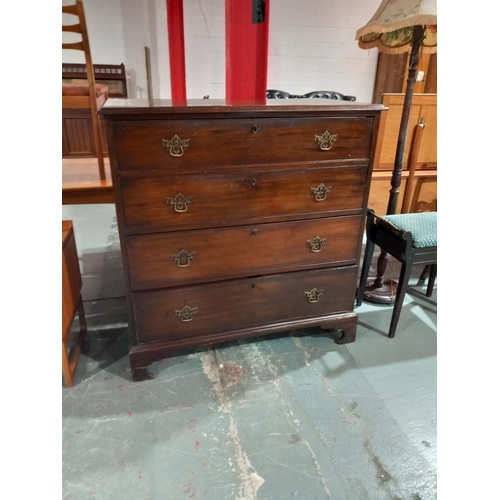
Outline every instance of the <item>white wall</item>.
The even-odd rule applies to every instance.
[[[379,0],[271,0],[269,15],[270,25],[269,34],[268,87],[299,94],[316,90],[332,90],[355,96],[359,102],[371,102],[377,59],[377,50],[362,51],[354,40],[355,32],[369,20],[379,5]],[[94,63],[125,64],[130,97],[148,97],[144,46],[150,46],[153,98],[171,98],[166,13],[166,0],[84,0],[89,35]],[[225,98],[225,0],[184,0],[184,15],[187,98],[199,98],[208,94],[212,98]],[[82,55],[75,52],[63,51],[63,62],[83,62]],[[73,0],[63,0],[63,4],[73,3]]]

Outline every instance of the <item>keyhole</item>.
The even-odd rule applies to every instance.
[[[252,284],[251,287],[253,289],[255,289],[255,284]]]
[[[253,178],[251,182],[251,183],[254,187],[256,184],[257,183],[255,178]]]
[[[253,133],[257,133],[260,129],[260,127],[256,125],[253,125],[252,129]]]
[[[253,229],[251,232],[251,235],[254,236],[257,234],[257,229]]]

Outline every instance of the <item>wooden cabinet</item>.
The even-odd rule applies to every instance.
[[[424,54],[421,49],[417,71],[423,72],[423,80],[415,82],[411,113],[406,144],[402,178],[396,211],[399,213],[404,208],[406,212],[435,211],[437,207],[437,54]],[[369,201],[369,206],[379,215],[386,214],[390,190],[404,97],[407,83],[409,58],[408,53],[393,55],[379,52],[373,96],[373,103],[381,103],[390,109],[382,114]],[[419,144],[417,138],[418,124],[423,119],[425,124]],[[413,157],[413,164],[409,164],[409,157]],[[414,150],[418,144],[418,151]]]
[[[404,212],[437,211],[437,94],[426,94],[414,94],[411,109],[403,165],[403,174],[396,212],[401,213],[406,193],[408,199]],[[379,133],[374,158],[374,167],[369,202],[369,206],[379,215],[386,214],[397,145],[404,98],[404,94],[393,94],[389,93],[382,96],[382,104],[388,108],[381,116]],[[422,134],[417,141],[417,133]]]
[[[333,335],[340,344],[355,341],[357,317],[353,310],[366,206],[372,170],[381,105],[365,105],[349,102],[275,102],[265,105],[227,106],[221,101],[194,101],[183,107],[173,107],[169,102],[119,101],[109,100],[100,113],[105,116],[126,283],[130,328],[130,361],[134,380],[148,379],[147,364],[185,348],[311,326],[341,332]]]

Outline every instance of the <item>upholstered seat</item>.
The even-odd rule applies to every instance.
[[[381,217],[376,216],[373,210],[369,210],[367,215],[365,251],[359,287],[358,287],[356,303],[359,307],[362,303],[375,246],[379,246],[383,250],[401,262],[401,269],[389,332],[389,338],[394,337],[413,265],[418,264],[424,264],[430,267],[429,279],[426,295],[431,297],[437,272],[437,212],[431,212],[388,215]],[[426,268],[420,278],[424,279]]]
[[[411,233],[412,237],[412,246],[416,248],[421,248],[437,246],[437,212],[426,212],[422,213],[417,213],[386,215],[381,218],[388,221],[399,230],[407,231]]]

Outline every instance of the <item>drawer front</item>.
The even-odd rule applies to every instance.
[[[342,268],[300,272],[237,280],[218,283],[133,293],[133,300],[138,344],[150,342],[189,337],[201,337],[205,334],[222,332],[280,323],[352,310],[354,298],[357,266]]]
[[[172,230],[232,225],[259,222],[269,222],[283,218],[362,213],[367,166],[337,167],[296,171],[257,172],[237,174],[202,176],[198,175],[138,178],[134,176],[122,176],[119,181],[122,199],[125,228],[133,230]]]
[[[176,286],[185,284],[264,274],[288,270],[295,270],[323,266],[356,264],[357,245],[362,225],[362,216],[350,216],[306,221],[241,226],[237,227],[131,236],[127,240],[131,285],[133,289],[143,289]]]
[[[357,117],[353,118],[223,119],[201,120],[143,120],[114,122],[114,153],[120,170],[152,168],[171,173],[178,173],[199,168],[263,164],[286,162],[325,161],[347,159],[369,159],[373,118]]]

